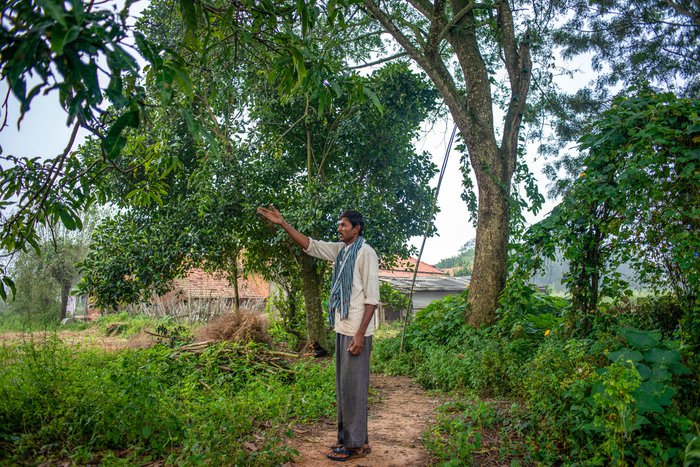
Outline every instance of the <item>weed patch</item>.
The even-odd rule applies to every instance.
[[[518,305],[501,313],[501,320],[492,326],[476,330],[464,324],[463,313],[467,306],[466,295],[451,297],[434,303],[417,314],[405,332],[404,351],[400,353],[400,336],[376,340],[374,355],[376,370],[413,376],[424,387],[448,392],[450,398],[459,401],[443,408],[437,422],[425,436],[425,443],[436,457],[448,465],[518,462],[551,464],[622,465],[641,463],[645,465],[676,465],[695,455],[693,440],[699,426],[697,367],[692,349],[666,337],[671,329],[668,313],[651,314],[645,301],[643,320],[601,310],[591,320],[591,332],[583,337],[577,324],[568,322],[569,305],[563,299],[542,297],[531,291],[518,296]],[[630,322],[653,322],[654,315],[662,317],[658,331],[631,327]],[[495,397],[514,402],[510,409],[488,402]]]
[[[160,345],[147,349],[132,349],[110,354],[99,350],[79,351],[65,346],[55,337],[39,342],[0,347],[0,463],[30,463],[68,458],[77,463],[107,462],[111,459],[129,459],[140,462],[159,459],[176,464],[196,464],[204,461],[215,464],[270,465],[288,460],[292,453],[278,442],[288,431],[290,424],[332,415],[334,399],[332,368],[305,360],[285,362],[285,366],[270,363],[270,349],[264,346],[241,346],[225,343],[209,347],[199,352],[189,352]]]

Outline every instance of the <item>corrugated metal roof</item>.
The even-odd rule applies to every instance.
[[[435,277],[418,276],[415,283],[414,292],[421,291],[429,292],[436,291],[443,291],[460,292],[467,289],[470,281],[470,276],[453,277],[447,276],[433,276]],[[410,292],[412,278],[381,277],[380,280],[405,293]]]

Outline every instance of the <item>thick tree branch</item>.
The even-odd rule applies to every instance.
[[[457,23],[468,13],[474,10],[477,6],[472,0],[467,6],[462,9],[456,14],[452,18],[443,29],[439,36],[438,41],[443,40],[446,36]]]
[[[365,0],[364,5],[373,17],[377,19],[387,31],[411,57],[422,66],[425,62],[425,60],[420,52],[406,35],[396,26],[388,15],[383,12],[375,1],[371,0]]]
[[[434,12],[432,4],[426,0],[408,0],[409,3],[426,18],[429,19],[434,16]]]
[[[526,103],[531,77],[532,64],[529,45],[529,31],[527,31],[517,54],[516,70],[517,74],[511,79],[511,99],[506,116],[501,149],[511,156],[507,159],[509,165],[508,170],[512,174],[514,170],[517,151],[519,128],[521,124]]]
[[[446,5],[444,0],[436,0],[435,3],[434,13],[433,17],[429,18],[431,23],[426,43],[424,47],[427,55],[431,56],[431,61],[434,61],[433,54],[439,54],[440,33],[444,29],[445,17],[445,11]]]
[[[415,62],[426,72],[440,92],[448,106],[454,115],[463,115],[465,105],[463,95],[455,84],[452,76],[442,60],[437,50],[433,54],[429,55],[418,49],[414,45],[393,22],[391,18],[378,7],[377,3],[371,0],[365,0],[364,4],[368,11],[376,18]]]
[[[513,90],[513,86],[517,84],[518,78],[520,72],[519,67],[520,63],[518,58],[517,43],[514,30],[512,13],[508,2],[502,0],[497,3],[498,24],[501,34],[502,42],[502,46],[504,54],[504,61],[511,85],[511,90]]]
[[[391,61],[400,58],[408,56],[408,52],[401,52],[375,61],[355,66],[349,67],[347,68],[351,70],[360,69],[377,65]]]

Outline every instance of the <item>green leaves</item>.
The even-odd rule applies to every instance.
[[[0,285],[0,298],[6,301],[8,297],[7,290],[11,291],[13,298],[16,296],[16,289],[14,281],[9,277],[3,274],[1,278]]]
[[[122,134],[125,128],[129,127],[136,128],[139,126],[140,110],[131,110],[119,116],[110,128],[103,141],[103,145],[108,156],[110,157],[114,157],[120,154],[126,143],[126,137]]]
[[[526,243],[535,245],[541,255],[552,255],[557,247],[562,249],[571,266],[566,285],[572,293],[575,307],[585,313],[593,312],[602,296],[619,297],[626,287],[615,271],[621,264],[630,264],[638,273],[642,283],[656,289],[672,290],[691,315],[697,308],[698,293],[696,284],[700,282],[700,232],[698,228],[700,217],[700,195],[695,188],[700,184],[696,144],[691,139],[700,118],[700,102],[696,99],[681,99],[670,93],[659,94],[648,88],[632,88],[616,99],[610,109],[603,113],[592,125],[590,133],[579,140],[580,150],[587,151],[583,169],[558,208],[544,221],[532,228]],[[693,339],[697,333],[688,332],[688,338]]]
[[[640,378],[639,387],[632,392],[636,414],[641,418],[652,413],[663,413],[665,407],[671,405],[673,396],[676,391],[671,385],[671,376],[676,375],[687,374],[691,371],[681,363],[681,356],[678,351],[662,347],[661,338],[658,332],[643,331],[632,328],[624,328],[620,330],[620,334],[632,348],[624,348],[608,353],[607,357],[611,362],[633,364]],[[640,423],[648,423],[645,417]]]
[[[636,349],[644,351],[652,348],[658,346],[661,338],[660,333],[656,332],[642,331],[632,328],[624,328],[619,331],[629,345]]]

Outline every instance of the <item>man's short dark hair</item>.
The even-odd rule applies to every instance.
[[[359,235],[364,235],[364,228],[365,224],[362,216],[359,212],[351,210],[347,210],[342,213],[337,220],[342,220],[343,218],[347,218],[351,224],[353,228],[358,225],[360,226]]]

